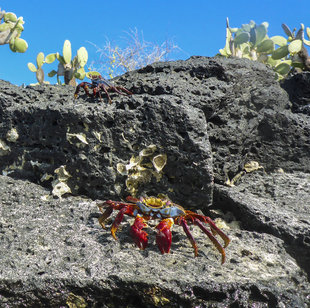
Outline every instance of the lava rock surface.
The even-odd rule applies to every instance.
[[[82,95],[74,101],[72,87],[58,86],[17,87],[5,81],[0,81],[0,170],[0,248],[1,254],[0,277],[0,307],[200,307],[308,307],[310,303],[310,248],[310,117],[305,113],[296,113],[290,87],[285,87],[274,80],[274,73],[262,64],[243,59],[193,57],[188,60],[153,64],[120,77],[114,82],[135,93],[130,97],[112,94],[112,104]],[[226,249],[226,262],[221,266],[220,255],[204,233],[197,226],[190,227],[199,247],[199,255],[195,259],[193,250],[181,227],[175,226],[172,232],[173,241],[170,254],[162,255],[155,244],[155,220],[148,223],[149,245],[143,252],[135,246],[128,233],[134,218],[126,216],[117,233],[118,241],[114,240],[109,230],[116,213],[107,221],[105,231],[98,223],[99,213],[97,203],[105,199],[122,200],[129,194],[126,175],[117,172],[117,163],[125,165],[150,145],[156,145],[156,154],[167,154],[167,164],[159,175],[140,183],[137,193],[151,195],[163,193],[187,209],[201,211],[212,218],[232,241]],[[72,192],[59,199],[51,195],[54,181],[62,177]],[[245,163],[255,163],[257,168],[246,170]],[[54,172],[59,168],[65,168],[62,174]],[[150,162],[144,168],[153,168]]]

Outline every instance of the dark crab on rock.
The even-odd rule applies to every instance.
[[[158,247],[162,254],[169,253],[171,245],[172,239],[171,229],[174,224],[182,226],[184,231],[192,245],[194,249],[195,256],[198,256],[198,248],[195,240],[190,231],[188,223],[198,226],[208,237],[217,249],[222,254],[222,265],[225,261],[225,249],[228,245],[230,240],[226,234],[217,227],[211,218],[185,209],[181,206],[167,199],[152,197],[142,197],[138,199],[130,196],[126,198],[128,202],[123,202],[108,200],[97,205],[102,213],[99,218],[99,222],[103,228],[105,228],[104,221],[111,215],[114,210],[119,211],[112,225],[111,230],[112,236],[117,239],[115,234],[125,214],[136,218],[130,230],[131,235],[136,245],[143,250],[146,248],[148,242],[147,233],[142,229],[148,226],[146,222],[150,220],[154,220],[158,219],[160,221],[155,228],[157,232],[156,241]],[[223,247],[214,235],[219,235],[225,243]],[[209,231],[204,224],[208,224],[210,228]]]
[[[95,72],[89,72],[85,75],[91,80],[91,83],[87,82],[83,82],[79,84],[76,88],[74,95],[75,98],[77,98],[80,89],[82,88],[88,96],[94,97],[99,96],[99,97],[102,102],[102,92],[107,96],[109,103],[113,103],[108,92],[115,92],[119,94],[128,96],[133,94],[130,91],[123,87],[117,86],[112,85],[111,83],[102,77],[99,73]],[[89,89],[91,89],[92,93],[89,92]]]

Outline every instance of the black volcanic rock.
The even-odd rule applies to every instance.
[[[62,307],[70,300],[79,300],[91,307],[225,307],[229,306],[244,307],[255,306],[268,307],[302,307],[309,302],[309,283],[305,274],[296,261],[285,249],[285,242],[278,237],[265,233],[240,229],[235,221],[223,228],[233,242],[226,248],[227,258],[225,265],[220,264],[220,255],[203,233],[196,227],[194,232],[199,248],[199,256],[195,259],[193,250],[180,226],[175,226],[173,230],[173,242],[170,254],[162,255],[156,246],[154,230],[148,228],[149,244],[145,251],[141,251],[135,246],[129,235],[129,228],[134,219],[126,218],[117,234],[118,242],[113,239],[109,230],[103,230],[97,220],[99,216],[96,202],[78,197],[71,197],[60,199],[45,199],[50,191],[32,183],[0,176],[1,214],[0,218],[1,234],[0,307]],[[110,221],[106,227],[112,226]]]
[[[288,95],[275,79],[274,72],[261,63],[242,59],[234,59],[193,57],[186,61],[167,62],[150,65],[140,70],[124,75],[121,79],[134,92],[140,95],[146,93],[152,96],[178,97],[182,102],[186,102],[195,108],[202,110],[208,125],[208,134],[212,149],[215,182],[223,183],[228,175],[230,177],[236,174],[246,162],[253,160],[259,161],[269,172],[281,167],[288,172],[295,170],[310,172],[310,127],[308,115],[294,114],[291,111],[292,104],[289,100]]]
[[[131,97],[112,94],[112,104],[81,95],[77,100],[73,100],[74,89],[66,86],[42,86],[21,88],[0,80],[0,167],[2,174],[0,178],[0,307],[7,307],[144,307],[308,307],[310,303],[310,254],[310,118],[307,114],[295,113],[291,86],[284,87],[274,80],[274,73],[262,64],[242,59],[193,57],[185,61],[157,63],[119,77],[115,82],[134,93]],[[161,192],[188,209],[199,210],[214,219],[218,225],[232,240],[226,251],[226,263],[220,266],[220,255],[204,233],[197,227],[190,227],[200,249],[197,259],[181,227],[175,225],[172,232],[173,241],[170,254],[162,255],[155,244],[155,221],[148,221],[149,246],[143,251],[135,247],[129,233],[133,218],[126,216],[117,233],[118,241],[114,240],[109,230],[116,213],[106,223],[107,229],[103,230],[98,222],[99,212],[94,199],[124,199],[129,193],[125,184],[127,176],[117,172],[117,164],[125,165],[151,144],[156,146],[155,155],[167,154],[167,163],[161,172],[138,185],[138,194],[156,195]],[[59,199],[52,196],[51,191],[57,179],[62,178],[72,192]],[[252,171],[244,168],[244,164],[253,161],[260,167]],[[298,100],[306,102],[306,93],[298,90]],[[149,161],[140,167],[152,170],[153,164]],[[230,187],[223,184],[229,179],[235,184]]]
[[[292,103],[292,111],[298,113],[302,113],[306,114],[310,117],[310,72],[302,72],[300,73],[294,74],[283,80],[281,84],[282,86],[287,92]]]
[[[177,98],[161,96],[135,95],[131,97],[113,96],[113,104],[90,99],[85,101],[85,95],[74,102],[73,95],[74,89],[70,87],[48,86],[32,87],[23,89],[1,81],[0,86],[0,137],[9,149],[0,156],[0,168],[12,176],[28,179],[41,184],[43,175],[54,175],[54,171],[61,166],[66,166],[66,170],[71,176],[68,180],[68,184],[74,194],[84,194],[94,198],[119,198],[128,195],[125,184],[126,177],[116,173],[117,163],[128,164],[131,157],[150,145],[156,145],[159,153],[166,154],[168,159],[164,174],[159,183],[154,176],[148,186],[141,185],[139,193],[152,195],[158,192],[169,194],[177,203],[186,200],[185,204],[195,206],[210,205],[211,201],[213,176],[210,145],[207,134],[207,124],[202,111]],[[7,135],[13,128],[17,131],[18,137],[16,141],[9,141]],[[77,135],[84,137],[79,139]]]

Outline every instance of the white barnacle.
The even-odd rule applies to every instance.
[[[19,137],[19,135],[16,129],[14,128],[13,128],[7,132],[6,137],[7,141],[12,142],[13,142],[13,143],[17,141]]]
[[[167,155],[165,154],[160,154],[156,156],[155,156],[152,161],[153,165],[157,172],[161,172],[165,165],[166,165],[167,161]]]

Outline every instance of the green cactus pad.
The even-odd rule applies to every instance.
[[[286,24],[282,24],[282,27],[284,31],[288,37],[293,37],[293,34],[290,29]]]
[[[45,62],[48,64],[50,64],[53,63],[56,59],[56,53],[50,53],[52,54],[48,54],[45,58]]]
[[[258,53],[272,53],[274,50],[274,43],[271,39],[267,39],[261,42],[261,43],[257,45],[257,49],[256,49]]]
[[[304,70],[304,64],[301,62],[293,62],[292,65],[293,67],[298,68],[301,70]]]
[[[232,52],[230,48],[230,44],[232,36],[231,28],[229,28],[228,19],[227,17],[227,21],[226,36],[226,43],[224,48],[219,50],[220,54],[223,56],[228,57],[232,55]]]
[[[255,30],[256,34],[256,40],[255,44],[256,46],[262,42],[266,36],[267,34],[267,29],[265,25],[263,24],[259,25]]]
[[[11,25],[12,24],[7,23],[4,23],[0,24],[0,32],[6,31],[12,28]]]
[[[310,28],[308,27],[307,26],[306,31],[307,35],[310,40]]]
[[[283,46],[276,49],[272,54],[272,58],[275,60],[276,60],[286,57],[289,53],[288,46],[286,45],[287,46]]]
[[[235,36],[234,41],[235,45],[240,45],[249,41],[250,37],[250,34],[247,32],[241,32],[240,34],[236,35],[236,38]]]
[[[41,52],[37,55],[36,61],[38,69],[39,68],[41,68],[42,64],[43,66],[44,60],[44,54],[45,53]]]
[[[77,71],[74,75],[75,77],[81,80],[83,80],[85,78],[86,74],[84,68],[85,67],[81,67],[81,68],[77,70]]]
[[[249,24],[242,24],[242,27],[240,29],[241,32],[250,32],[252,28],[256,27],[255,26],[255,22],[251,21],[250,22]]]
[[[220,54],[221,55],[225,57],[229,57],[231,54],[232,53],[228,53],[226,49],[224,48],[219,50]]]
[[[230,28],[231,33],[236,33],[238,30],[238,28]]]
[[[66,64],[69,64],[71,62],[72,56],[71,44],[69,40],[65,40],[63,47],[63,58]]]
[[[303,41],[305,45],[310,46],[310,40],[308,40],[304,39]]]
[[[33,63],[29,62],[28,62],[27,67],[28,65],[29,70],[34,73],[38,70],[37,69],[35,65]]]
[[[37,69],[35,65],[33,63],[29,62],[27,65],[30,71],[35,72],[37,71]]]
[[[60,55],[57,51],[56,56],[57,60],[62,64],[65,65],[66,64],[64,59],[62,55]]]
[[[288,49],[289,53],[292,55],[293,55],[301,51],[302,47],[303,43],[302,45],[302,40],[298,39],[293,41],[289,44]]]
[[[291,65],[290,64],[285,62],[282,62],[279,64],[274,68],[277,73],[283,76],[289,73],[291,69]]]
[[[57,71],[53,70],[52,71],[48,73],[49,78],[50,77],[54,77],[57,73]]]
[[[16,52],[15,45],[15,38],[11,38],[10,43],[9,41],[9,46],[11,50],[11,51]]]
[[[79,65],[82,67],[84,67],[86,65],[88,58],[88,53],[85,47],[81,47],[77,52],[77,56]]]
[[[19,31],[20,32],[22,32],[24,29],[23,25],[24,23],[23,19],[21,16],[19,19],[18,17],[18,21],[15,27],[15,29]]]
[[[12,22],[16,22],[17,21],[17,17],[14,13],[10,12],[8,12],[4,14],[4,22],[10,22],[8,21]]]
[[[287,45],[287,39],[282,36],[274,36],[270,38],[274,43],[275,44],[279,46],[283,46]]]
[[[39,83],[42,84],[43,84],[44,80],[44,72],[41,67],[39,67],[36,72],[36,77]]]
[[[28,49],[28,45],[26,41],[25,40],[20,38],[16,38],[14,44],[14,48],[16,52],[23,53]]]

